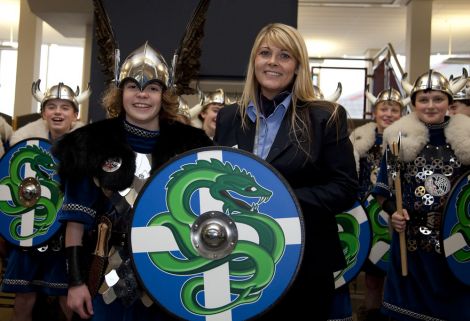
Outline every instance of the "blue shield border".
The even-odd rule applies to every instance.
[[[443,252],[449,267],[453,274],[462,282],[467,285],[470,285],[470,210],[470,170],[463,175],[454,186],[447,201],[445,209],[441,233],[441,241]]]
[[[348,210],[336,215],[336,219],[341,243],[345,257],[348,265],[342,270],[334,273],[335,279],[335,288],[337,289],[347,284],[358,275],[364,263],[368,259],[371,244],[372,236],[371,228],[366,211],[359,200],[357,200],[352,207]],[[356,253],[351,253],[351,249],[354,249],[355,245],[357,249]],[[353,243],[351,247],[347,245],[348,241]]]
[[[368,194],[363,200],[363,204],[366,210],[372,231],[372,237],[371,248],[369,256],[369,261],[386,273],[388,269],[388,265],[390,264],[390,259],[391,235],[389,229],[389,216],[385,211],[384,212],[376,199],[372,194]]]
[[[42,245],[55,235],[62,225],[58,220],[58,212],[62,204],[63,198],[62,191],[57,196],[57,209],[53,223],[47,228],[39,234],[23,240],[19,240],[10,233],[10,226],[14,220],[27,215],[34,215],[35,211],[41,206],[40,202],[30,208],[27,213],[13,215],[8,211],[11,209],[22,207],[20,204],[16,204],[12,198],[10,190],[11,182],[10,170],[19,170],[18,174],[22,179],[29,177],[33,174],[37,177],[37,171],[29,172],[24,165],[19,169],[13,169],[11,164],[17,152],[33,145],[38,147],[41,153],[47,154],[57,167],[58,161],[50,154],[51,142],[42,138],[29,138],[18,142],[7,151],[0,160],[0,200],[1,204],[0,213],[0,234],[6,241],[14,245],[27,248],[32,247],[38,247]],[[51,175],[48,180],[38,180],[41,185],[41,197],[49,198],[51,191],[46,185],[57,187],[56,193],[58,191],[60,182],[57,173],[42,167],[40,168]],[[37,231],[37,227],[30,227],[33,231]],[[21,223],[18,228],[21,229]]]

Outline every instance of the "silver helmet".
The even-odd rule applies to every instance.
[[[44,93],[40,90],[40,84],[41,80],[39,79],[32,83],[32,94],[35,99],[41,104],[41,111],[48,100],[55,99],[60,99],[70,101],[73,105],[74,108],[77,112],[79,109],[79,105],[84,101],[91,95],[91,90],[89,86],[84,92],[80,93],[78,85],[76,91],[74,91],[68,86],[61,82],[58,84],[51,87]]]
[[[377,106],[380,102],[387,101],[392,101],[398,103],[403,110],[404,106],[408,103],[408,100],[403,98],[400,92],[393,88],[386,89],[381,91],[376,98],[372,93],[369,92],[367,87],[365,94],[369,101],[372,103],[373,107]]]
[[[130,79],[135,81],[140,86],[141,90],[151,82],[157,81],[159,83],[166,89],[169,85],[169,69],[167,64],[162,55],[154,49],[146,41],[146,43],[132,52],[125,60],[121,66],[118,81],[121,86],[126,80]]]
[[[236,96],[225,94],[224,89],[219,88],[215,91],[208,94],[203,93],[200,89],[198,89],[199,95],[199,103],[191,108],[190,109],[190,115],[193,122],[198,120],[199,115],[209,104],[228,105],[237,103],[238,97]]]
[[[466,82],[467,74],[466,69],[463,69],[462,79],[458,81],[451,83],[439,72],[431,69],[427,72],[421,75],[415,82],[412,87],[406,80],[406,74],[404,75],[402,80],[402,84],[404,88],[410,95],[411,99],[413,103],[417,92],[421,91],[432,90],[439,91],[443,92],[448,95],[450,103],[452,101],[454,93],[456,93],[462,89]]]
[[[468,78],[467,77],[465,86],[459,91],[453,95],[454,102],[456,100],[470,100],[470,78]],[[454,78],[451,76],[449,80],[451,84],[458,82],[459,82],[462,77],[461,76]]]
[[[208,94],[209,95],[204,95],[202,103],[201,102],[202,107],[204,107],[210,104],[216,104],[223,105],[227,103],[226,100],[225,94],[223,90],[223,89],[220,88],[215,91]]]

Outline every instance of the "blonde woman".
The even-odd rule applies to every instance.
[[[352,145],[348,138],[345,109],[336,104],[316,99],[311,79],[306,46],[299,32],[291,26],[277,23],[265,26],[258,34],[251,52],[244,89],[240,104],[227,106],[220,110],[217,119],[215,140],[219,145],[234,146],[249,151],[264,159],[277,169],[290,184],[300,203],[305,221],[305,245],[303,261],[298,274],[287,294],[263,317],[273,319],[276,315],[293,311],[300,315],[311,316],[316,320],[327,320],[334,292],[333,273],[346,266],[338,235],[335,214],[351,207],[355,200],[357,191],[357,180]],[[319,298],[314,300],[308,294],[311,290],[321,294]]]

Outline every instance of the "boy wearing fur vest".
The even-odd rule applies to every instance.
[[[445,244],[441,244],[441,228],[447,203],[453,188],[459,180],[470,168],[470,118],[463,115],[445,116],[453,99],[453,95],[463,87],[466,79],[451,84],[443,75],[436,71],[430,70],[419,77],[413,86],[402,80],[404,88],[409,92],[414,111],[396,122],[384,131],[384,143],[391,147],[401,132],[400,150],[398,162],[391,162],[391,157],[383,157],[377,183],[373,191],[385,211],[389,214],[393,233],[391,249],[391,261],[387,274],[382,311],[394,320],[406,321],[413,320],[470,320],[470,310],[467,305],[470,300],[470,287],[457,279],[450,269],[442,252]],[[406,276],[402,276],[399,242],[399,232],[405,232],[408,271]],[[398,213],[395,204],[395,192],[393,188],[393,178],[398,173],[399,168],[401,182],[403,213]]]
[[[383,149],[382,138],[384,130],[400,118],[407,102],[396,89],[390,88],[380,92],[377,97],[367,91],[366,96],[371,103],[374,121],[366,124],[357,128],[351,133],[350,138],[353,144],[359,179],[359,198],[364,201],[376,183],[380,163],[383,153]],[[365,287],[366,287],[363,310],[360,320],[369,321],[379,321],[385,318],[379,311],[382,303],[383,286],[385,278],[385,272],[367,260],[362,270],[365,272]]]

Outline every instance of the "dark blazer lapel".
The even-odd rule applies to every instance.
[[[243,129],[241,121],[241,118],[238,114],[238,118],[240,121],[238,125],[236,125],[237,129],[236,130],[236,137],[238,145],[238,148],[246,151],[253,152],[254,142],[256,131],[256,124],[254,123],[249,119],[247,119],[246,124],[246,125]]]
[[[266,159],[267,162],[272,162],[276,158],[282,154],[290,145],[290,136],[289,132],[290,130],[289,125],[288,114],[287,112],[282,121],[279,129],[275,139],[271,147],[268,155]]]

